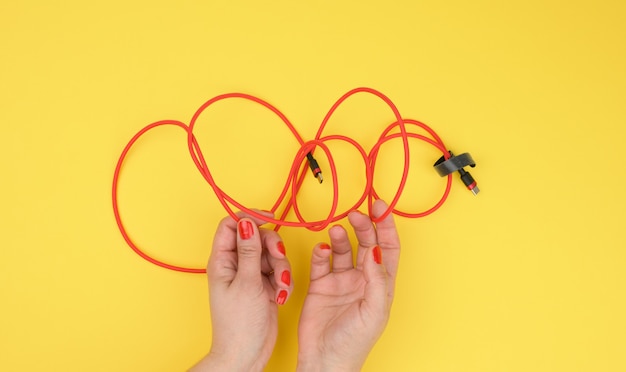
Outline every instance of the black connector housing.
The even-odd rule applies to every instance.
[[[443,156],[434,163],[435,169],[440,176],[444,177],[456,171],[460,174],[460,178],[467,188],[476,196],[480,191],[476,182],[469,172],[464,170],[465,166],[475,167],[476,164],[470,154],[466,153],[456,156],[449,150],[450,158],[446,160]]]
[[[311,152],[310,152],[306,154],[309,165],[309,166],[313,174],[318,180],[320,184],[323,182],[323,178],[321,170],[316,160],[313,156]]]

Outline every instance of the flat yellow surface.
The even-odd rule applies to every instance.
[[[211,334],[205,277],[171,272],[144,262],[125,245],[113,218],[110,193],[114,166],[125,143],[143,126],[160,119],[188,121],[201,103],[218,94],[237,91],[258,95],[282,109],[306,139],[312,138],[326,111],[339,96],[357,85],[380,89],[396,103],[403,115],[429,123],[455,152],[470,152],[479,164],[473,171],[482,192],[474,198],[456,178],[449,201],[436,214],[419,220],[397,219],[403,245],[397,295],[389,326],[368,360],[364,371],[626,371],[626,207],[624,157],[626,134],[626,4],[622,1],[312,1],[158,1],[104,1],[6,1],[0,7],[0,207],[0,371],[178,371],[187,369],[209,349]],[[203,268],[208,256],[214,228],[225,213],[189,159],[184,132],[172,127],[151,132],[131,152],[120,181],[120,206],[130,233],[147,252],[169,262]],[[249,207],[270,208],[298,145],[278,119],[253,106],[234,102],[218,107],[204,118],[197,133],[220,186]],[[279,339],[267,371],[290,371],[296,367],[297,320],[307,286],[309,249],[326,234],[285,228],[283,232],[297,287],[290,301],[281,309]],[[374,98],[358,97],[345,106],[329,126],[329,132],[353,136],[369,147],[392,117]],[[420,211],[436,201],[443,183],[430,168],[438,153],[419,142],[411,142],[413,153],[410,185],[399,203],[404,210]],[[377,188],[389,199],[398,183],[400,143],[395,141],[382,156]],[[300,200],[306,216],[318,217],[327,212],[329,183],[320,186],[310,179]],[[337,158],[344,159],[342,204],[363,190],[350,174],[359,171],[350,151],[337,146]]]

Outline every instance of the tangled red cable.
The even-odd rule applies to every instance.
[[[194,163],[204,178],[209,183],[218,199],[230,216],[237,220],[237,216],[231,205],[240,210],[262,220],[276,225],[276,231],[282,226],[303,227],[315,231],[323,230],[330,224],[345,218],[351,210],[358,208],[367,199],[370,216],[373,202],[378,196],[373,186],[374,171],[380,146],[391,139],[401,138],[404,150],[404,168],[399,186],[386,211],[373,222],[379,222],[391,213],[410,218],[420,218],[434,212],[444,203],[450,192],[452,180],[451,173],[447,177],[446,188],[440,200],[428,210],[418,213],[409,213],[400,211],[395,208],[407,182],[410,160],[408,138],[415,138],[427,142],[441,151],[445,159],[449,159],[450,155],[440,137],[428,126],[416,120],[403,118],[392,101],[383,94],[373,89],[361,87],[351,90],[338,99],[325,116],[313,140],[305,141],[299,134],[287,117],[271,104],[257,97],[240,93],[230,93],[217,96],[204,103],[194,114],[189,125],[179,121],[171,120],[158,121],[148,125],[135,134],[122,151],[114,171],[112,190],[113,211],[120,231],[126,242],[139,256],[156,265],[172,270],[191,273],[205,273],[204,269],[189,268],[172,265],[153,258],[138,248],[129,236],[123,224],[119,211],[117,196],[117,189],[121,168],[130,149],[139,138],[149,130],[164,125],[175,125],[186,131],[189,152]],[[278,218],[270,218],[244,206],[222,191],[213,178],[193,132],[198,118],[207,108],[216,102],[231,98],[239,98],[255,102],[270,110],[279,117],[295,136],[300,146],[280,195],[270,210],[275,214],[284,201],[288,201]],[[325,127],[335,111],[345,100],[353,95],[361,92],[371,94],[383,100],[393,112],[395,119],[382,133],[368,154],[359,143],[349,137],[338,135],[321,136]],[[298,207],[296,197],[307,172],[307,154],[312,153],[317,147],[321,148],[328,160],[333,186],[333,200],[329,214],[325,219],[316,221],[305,221]],[[358,150],[365,164],[366,178],[365,189],[356,203],[345,211],[337,213],[338,201],[338,193],[337,172],[332,154],[325,142],[335,140],[348,142]],[[427,132],[433,138],[407,131],[407,125],[417,126]],[[293,209],[298,221],[287,221],[286,216]],[[400,133],[391,133],[397,127]]]

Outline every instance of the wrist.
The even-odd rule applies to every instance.
[[[341,363],[337,361],[332,361],[324,357],[303,357],[299,356],[298,358],[296,372],[353,372],[360,371],[362,367],[362,363]]]
[[[248,363],[243,360],[243,358],[231,357],[211,351],[203,359],[190,369],[190,372],[203,372],[216,371],[249,372],[263,371],[264,366],[254,362]]]

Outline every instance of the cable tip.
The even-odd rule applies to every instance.
[[[473,195],[477,195],[480,191],[478,187],[477,188],[477,183],[471,175],[470,173],[461,168],[458,171],[461,176],[461,178],[462,182],[466,185],[467,189],[471,191]]]
[[[318,180],[320,184],[323,183],[323,177],[321,172],[317,173],[315,176]]]

